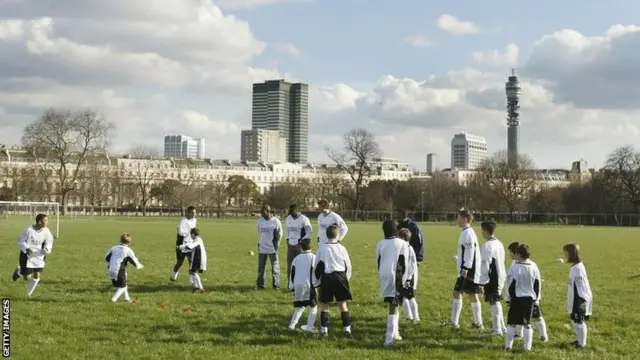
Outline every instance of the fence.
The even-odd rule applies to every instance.
[[[582,214],[560,213],[517,213],[512,217],[509,213],[477,212],[473,214],[476,221],[491,220],[501,223],[541,225],[603,226],[640,226],[640,214]],[[174,208],[148,208],[145,214],[139,209],[108,207],[76,206],[67,206],[66,218],[89,217],[116,217],[120,216],[133,217],[143,216],[152,217],[179,217],[184,213],[184,209]],[[221,210],[210,208],[199,208],[197,217],[206,218],[223,217],[227,218],[242,217],[259,217],[259,209],[238,209],[226,208]],[[359,211],[335,209],[346,221],[353,221],[376,222],[394,215],[391,211],[380,210],[376,211]],[[412,219],[421,222],[441,223],[454,224],[457,219],[457,212],[432,212],[426,213],[416,212],[410,215]],[[0,209],[5,216],[14,215],[32,216],[33,209],[16,207]],[[274,213],[281,217],[286,217],[287,209],[275,209]],[[304,214],[312,218],[317,217],[319,213],[315,211],[303,211]]]

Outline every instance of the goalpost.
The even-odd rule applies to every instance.
[[[60,220],[60,204],[56,202],[40,202],[18,201],[0,201],[0,215],[6,219],[14,217],[24,217],[26,222],[27,221],[33,222],[37,213],[42,213],[48,216],[52,221],[55,216],[55,225],[51,224],[48,226],[51,228],[55,227],[54,234],[56,239],[59,238]]]

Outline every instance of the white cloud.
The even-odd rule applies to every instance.
[[[442,30],[453,35],[471,35],[479,33],[479,29],[473,22],[460,20],[452,15],[444,14],[438,17],[437,22],[438,27]]]
[[[432,42],[428,39],[425,37],[421,35],[414,35],[416,36],[411,36],[404,39],[404,42],[410,46],[417,48],[423,48],[432,46]]]
[[[215,0],[216,4],[222,8],[227,10],[248,9],[255,9],[255,8],[283,3],[291,3],[310,2],[314,0]]]
[[[477,63],[497,67],[513,67],[517,65],[519,60],[519,49],[517,45],[513,44],[508,44],[505,48],[504,52],[495,49],[484,52],[473,52],[472,57]]]
[[[278,43],[280,44],[276,44],[276,46],[277,50],[283,53],[296,57],[300,56],[302,54],[300,50],[294,45],[290,43]]]
[[[134,142],[160,147],[164,133],[177,132],[208,139],[208,156],[220,158],[239,158],[239,131],[251,125],[251,82],[286,77],[273,69],[278,66],[258,67],[256,61],[268,44],[255,37],[249,23],[225,13],[209,1],[166,0],[162,7],[151,7],[141,0],[70,0],[66,2],[14,0],[0,3],[0,129],[0,143],[18,143],[23,124],[49,107],[92,107],[105,114],[119,129],[114,145],[114,151],[126,151]],[[324,146],[339,146],[342,133],[353,127],[361,126],[377,134],[386,155],[410,161],[415,166],[424,167],[424,155],[429,152],[439,152],[443,167],[447,165],[450,139],[455,132],[464,130],[487,137],[491,152],[506,147],[505,101],[504,85],[510,73],[506,67],[516,63],[523,88],[521,137],[522,151],[530,154],[542,166],[568,166],[569,162],[582,157],[597,165],[611,149],[620,144],[635,143],[640,135],[640,58],[640,27],[618,25],[598,36],[586,36],[572,30],[563,30],[544,36],[534,43],[529,58],[519,58],[515,44],[502,51],[473,54],[478,63],[505,68],[499,72],[465,67],[419,79],[382,74],[366,83],[310,83],[309,152],[311,161],[325,161]],[[439,19],[442,28],[455,34],[471,34],[479,31],[475,25],[446,16]],[[300,76],[286,74],[287,80],[296,81]]]

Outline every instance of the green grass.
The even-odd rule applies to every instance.
[[[62,220],[61,238],[56,241],[41,282],[31,300],[25,299],[26,281],[11,282],[10,275],[18,261],[17,236],[31,221],[26,218],[0,219],[0,296],[12,298],[12,359],[184,359],[190,358],[217,359],[233,358],[254,359],[490,359],[495,357],[549,359],[600,358],[639,358],[640,312],[638,301],[638,233],[636,229],[573,227],[502,227],[498,234],[506,245],[513,240],[529,243],[543,276],[543,307],[551,341],[544,344],[534,339],[533,354],[522,355],[521,342],[516,343],[513,354],[502,354],[503,338],[488,337],[465,326],[457,331],[442,326],[450,317],[450,291],[455,279],[455,267],[452,257],[455,253],[458,230],[452,226],[423,226],[427,241],[426,264],[420,267],[419,302],[422,321],[418,326],[400,322],[404,341],[392,348],[383,348],[387,309],[379,297],[374,257],[375,245],[382,235],[378,224],[352,224],[344,243],[351,255],[354,266],[352,282],[354,300],[350,305],[353,324],[354,340],[341,338],[339,314],[333,309],[330,316],[332,334],[326,339],[312,338],[285,330],[292,312],[291,293],[253,290],[258,259],[247,254],[256,248],[254,221],[201,220],[199,224],[208,250],[209,269],[203,278],[208,294],[191,294],[185,265],[176,284],[167,284],[174,258],[175,229],[179,219],[134,219]],[[595,299],[594,315],[589,324],[589,348],[581,351],[565,347],[574,337],[565,309],[569,265],[557,263],[563,243],[574,240],[581,244]],[[133,249],[146,267],[142,270],[129,269],[130,294],[141,304],[109,303],[113,290],[107,278],[103,257],[124,230],[134,235]],[[460,324],[471,324],[470,304],[466,300]],[[286,277],[286,258],[281,248],[281,273]],[[484,323],[490,325],[490,309],[483,305]]]

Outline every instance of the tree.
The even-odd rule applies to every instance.
[[[45,157],[53,160],[57,163],[58,189],[58,195],[60,195],[61,213],[65,214],[69,194],[76,189],[76,185],[81,171],[85,165],[86,157],[91,154],[105,151],[108,145],[109,133],[114,129],[114,125],[92,110],[73,111],[61,109],[49,109],[39,118],[24,129],[22,140],[23,146],[33,152],[36,157]]]
[[[80,186],[79,192],[84,198],[87,204],[93,206],[103,206],[107,202],[110,195],[110,191],[115,174],[108,162],[107,158],[103,156],[90,156],[87,161],[80,176],[79,182]]]
[[[624,195],[626,199],[632,206],[635,214],[640,214],[640,153],[636,152],[632,146],[625,146],[614,150],[608,157],[603,172],[605,182],[612,188],[617,190],[619,193]]]
[[[510,215],[511,221],[515,221],[515,213],[518,207],[532,188],[535,181],[533,163],[531,159],[524,155],[519,155],[518,162],[516,167],[509,166],[507,151],[500,151],[495,153],[487,159],[476,169],[481,180],[485,182],[493,193],[502,200]]]
[[[530,213],[546,214],[563,212],[563,197],[567,190],[567,189],[556,187],[543,186],[532,190],[527,203],[527,208]]]
[[[154,149],[142,145],[138,145],[133,148],[130,153],[132,165],[126,176],[134,185],[137,190],[138,202],[142,209],[143,216],[146,216],[147,207],[148,203],[151,198],[151,190],[154,183],[161,178],[162,169],[158,161],[158,152]]]
[[[297,204],[301,209],[305,207],[308,201],[309,189],[310,189],[309,182],[303,179],[301,181],[276,184],[272,185],[265,193],[265,202],[275,209],[287,209],[292,204]]]
[[[343,137],[343,148],[340,150],[327,149],[328,157],[346,173],[351,181],[352,188],[352,192],[343,192],[343,196],[347,198],[351,203],[356,213],[355,215],[357,219],[357,212],[360,208],[360,204],[363,186],[375,171],[372,164],[375,160],[381,156],[382,152],[373,134],[364,129],[357,128],[346,133]]]
[[[259,201],[261,195],[257,185],[251,180],[239,175],[234,175],[229,177],[227,184],[227,192],[229,205],[234,204],[239,207],[246,207]]]
[[[320,170],[319,175],[312,187],[315,199],[325,199],[335,205],[341,205],[344,199],[343,195],[350,190],[350,186],[345,179],[344,174],[339,168],[325,167]]]
[[[393,210],[393,198],[397,185],[391,180],[373,180],[366,185],[362,190],[360,205],[361,206],[359,210],[368,211],[382,210],[391,211]]]

